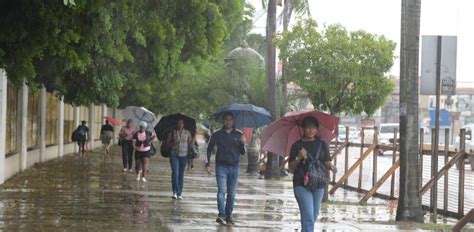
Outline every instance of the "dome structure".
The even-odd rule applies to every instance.
[[[263,65],[264,61],[264,57],[256,51],[248,46],[248,43],[244,40],[241,44],[241,46],[230,51],[225,59],[225,61],[239,60],[254,60],[262,62]]]

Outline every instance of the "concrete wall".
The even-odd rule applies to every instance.
[[[46,135],[47,96],[45,87],[41,89],[39,103],[40,103],[39,120],[38,147],[28,151],[27,131],[29,86],[25,83],[21,86],[18,96],[18,101],[17,136],[17,148],[15,153],[6,155],[5,141],[6,139],[6,129],[7,95],[8,88],[6,72],[0,68],[0,185],[16,174],[28,169],[38,163],[62,157],[63,155],[74,154],[78,151],[76,143],[63,144],[70,135],[64,135],[64,103],[62,99],[58,99],[57,110],[57,144],[52,146],[47,146],[45,141]],[[94,122],[97,114],[104,115],[110,110],[103,104],[101,110],[95,110],[96,106],[91,103],[89,110],[89,115],[88,126],[90,127],[91,137],[94,136],[95,131],[93,127],[97,127]],[[79,125],[79,106],[74,109],[74,123],[76,127]],[[95,149],[101,146],[100,141],[95,141],[91,140],[87,149]],[[109,109],[113,112],[119,112],[115,109]],[[121,128],[117,127],[114,129],[117,131]],[[116,119],[121,120],[121,116]]]

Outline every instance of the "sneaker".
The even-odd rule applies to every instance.
[[[226,222],[223,217],[218,216],[216,220],[216,222],[222,225],[227,225]]]
[[[129,169],[124,168],[123,171],[124,172],[125,172]]]
[[[177,199],[178,198],[176,193],[175,192],[172,196],[173,199]]]
[[[127,170],[131,173],[133,173],[135,172],[131,169]]]
[[[146,177],[142,177],[141,179],[143,183],[144,181],[146,183],[147,182],[145,178]]]
[[[227,216],[226,219],[226,224],[229,225],[235,225],[235,223],[231,217],[232,216]]]
[[[181,200],[185,199],[181,196],[178,196],[177,199]]]
[[[141,177],[141,173],[143,172],[139,171],[137,175],[137,181],[140,181]]]

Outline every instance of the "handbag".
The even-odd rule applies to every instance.
[[[160,154],[165,158],[169,158],[171,153],[172,147],[172,146],[167,145],[163,142],[160,148]]]
[[[199,157],[199,152],[198,148],[194,143],[193,145],[189,145],[188,147],[187,158],[190,159],[195,159]]]
[[[151,141],[150,144],[150,148],[149,152],[150,156],[154,156],[155,155],[157,151],[155,146]]]
[[[326,167],[324,165],[319,159],[321,148],[324,144],[320,143],[317,151],[316,158],[315,158],[311,155],[306,156],[308,157],[308,158],[306,166],[306,171],[304,177],[304,183],[305,187],[312,191],[323,188],[328,185],[329,179],[329,178],[326,171]]]

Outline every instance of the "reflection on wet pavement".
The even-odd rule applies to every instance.
[[[170,169],[168,160],[157,156],[152,159],[147,183],[137,182],[134,174],[121,172],[121,156],[117,153],[118,148],[114,146],[114,152],[109,155],[96,152],[87,153],[85,157],[68,156],[38,165],[8,180],[0,189],[0,230],[54,231],[58,230],[125,231],[254,231],[296,231],[299,227],[299,217],[298,208],[293,195],[291,177],[276,181],[261,180],[253,176],[246,176],[242,170],[237,193],[237,202],[234,214],[236,226],[232,227],[218,226],[215,221],[217,212],[216,205],[216,187],[215,178],[204,173],[200,161],[195,161],[195,168],[185,174],[184,200],[172,200],[171,195]],[[325,231],[363,230],[380,230],[413,229],[413,227],[381,223],[394,221],[396,210],[387,206],[386,201],[371,198],[368,206],[329,204],[323,205],[317,229]],[[362,197],[358,194],[340,189],[330,200],[357,202]]]

